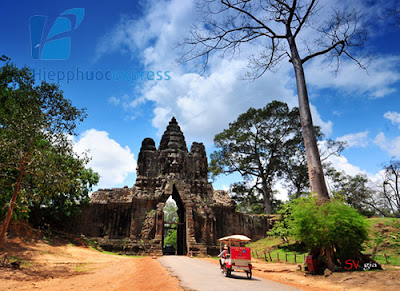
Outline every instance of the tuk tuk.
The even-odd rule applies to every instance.
[[[226,277],[230,277],[232,272],[241,270],[245,272],[248,279],[252,278],[251,250],[251,249],[244,246],[248,242],[252,240],[246,236],[242,235],[232,235],[225,237],[219,239],[220,243],[220,250],[221,258],[220,263],[222,272]],[[227,246],[226,253],[222,253],[223,245]]]

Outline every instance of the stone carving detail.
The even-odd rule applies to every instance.
[[[152,210],[146,215],[142,228],[140,235],[141,238],[146,239],[152,239],[154,236],[156,232],[156,219],[155,212],[156,211]]]
[[[92,194],[90,207],[84,211],[78,228],[84,233],[93,237],[102,237],[100,241],[110,249],[115,248],[119,250],[123,239],[123,252],[130,253],[152,253],[162,254],[162,249],[164,226],[163,208],[167,199],[171,196],[177,202],[179,218],[177,240],[178,245],[177,250],[178,254],[198,254],[215,253],[217,249],[218,238],[229,234],[238,233],[247,235],[255,239],[264,236],[267,230],[267,222],[265,217],[244,215],[235,211],[235,204],[226,192],[214,190],[212,186],[208,181],[208,164],[205,148],[202,143],[193,142],[189,152],[183,134],[175,118],[172,118],[163,135],[158,150],[153,139],[149,138],[144,139],[138,156],[137,177],[135,185],[131,188],[126,187],[121,189],[102,189]],[[127,222],[127,213],[131,213]]]

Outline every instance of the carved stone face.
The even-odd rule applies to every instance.
[[[182,156],[178,153],[173,152],[169,153],[168,152],[167,161],[168,165],[166,165],[166,168],[169,169],[169,173],[178,173],[182,172],[183,168],[183,160]]]

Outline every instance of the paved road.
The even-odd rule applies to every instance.
[[[218,291],[227,290],[232,291],[239,290],[244,291],[248,290],[255,291],[266,291],[270,290],[279,291],[292,291],[301,290],[294,287],[255,277],[250,280],[247,279],[245,272],[233,272],[231,278],[224,277],[221,272],[218,265],[200,259],[196,259],[183,256],[164,256],[158,259],[163,266],[168,269],[181,280],[181,285],[186,289],[201,291]]]

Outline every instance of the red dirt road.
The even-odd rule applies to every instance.
[[[155,290],[182,291],[179,280],[163,268],[159,261],[149,257],[135,258],[104,254],[87,248],[64,244],[57,246],[51,246],[43,242],[27,243],[14,239],[6,243],[7,255],[10,261],[15,260],[22,261],[21,270],[12,270],[8,268],[0,268],[0,290],[49,290],[53,291],[74,290],[135,290],[157,291]],[[254,276],[260,277],[287,284],[304,290],[317,291],[337,291],[350,290],[355,291],[400,290],[400,269],[388,266],[386,271],[360,272],[349,272],[335,273],[328,277],[307,275],[302,272],[296,271],[297,266],[277,263],[264,263],[254,260]],[[220,279],[227,281],[217,270],[213,273],[218,276],[213,282]],[[211,259],[205,259],[214,264],[218,270],[218,261]],[[238,279],[230,279],[230,281],[238,281]],[[4,253],[0,253],[0,259]]]
[[[90,249],[70,245],[53,247],[44,243],[30,244],[19,243],[9,244],[11,251],[8,256],[17,257],[24,260],[21,270],[12,270],[8,268],[0,268],[0,290],[47,290],[51,291],[78,290],[115,290],[119,291],[126,290],[151,290],[161,290],[182,291],[177,278],[171,276],[161,265],[159,261],[150,257],[136,258],[104,254]]]

